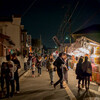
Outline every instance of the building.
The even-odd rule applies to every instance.
[[[15,44],[14,48],[12,49],[18,49],[16,50],[21,51],[21,16],[13,16],[11,17],[0,17],[0,32],[5,35],[9,36],[11,39]]]
[[[28,55],[29,51],[29,46],[27,40],[27,30],[23,29],[22,28],[21,35],[21,42],[22,46],[21,44],[22,52],[22,54],[23,56]]]
[[[97,25],[93,25],[86,28],[80,30],[72,34],[72,37],[75,39],[80,38],[78,37],[84,36],[90,39],[99,43],[100,43],[100,24],[95,24]]]

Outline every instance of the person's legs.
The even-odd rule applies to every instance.
[[[9,97],[9,81],[7,77],[6,80],[6,87],[7,93],[6,97]]]
[[[11,96],[13,96],[15,88],[14,90],[14,80],[12,80],[10,81],[11,87]]]
[[[67,84],[68,82],[68,71],[65,71],[64,74],[64,78]]]
[[[84,88],[84,77],[82,80],[82,88]]]
[[[53,83],[53,78],[54,77],[53,73],[54,75],[53,71],[49,71],[50,78],[51,82],[51,86]]]
[[[88,88],[89,90],[90,80],[90,76],[88,76]]]
[[[79,79],[78,82],[78,87],[80,90],[80,85],[81,79]]]
[[[39,68],[39,72],[41,76],[41,68]]]
[[[54,80],[54,71],[51,71],[51,82],[55,81]]]
[[[85,87],[87,90],[87,81],[88,79],[86,75],[85,80]]]
[[[63,80],[62,70],[61,72],[57,71],[58,75],[60,79],[54,84],[54,88],[55,87],[60,83],[60,87],[62,88],[63,86],[62,81],[63,83],[62,79]]]
[[[4,90],[4,78],[5,77],[1,76],[1,87],[2,93]]]
[[[16,87],[16,92],[19,92],[20,91],[19,82],[19,76],[17,71],[15,74]]]

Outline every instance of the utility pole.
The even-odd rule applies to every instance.
[[[69,21],[69,31],[70,39],[70,43],[71,45],[71,40],[72,42],[71,37],[71,18]]]
[[[41,53],[41,33],[40,35],[40,55]]]

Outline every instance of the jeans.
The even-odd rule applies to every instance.
[[[14,72],[16,73],[13,75],[15,75],[16,87],[16,91],[20,91],[19,82],[19,77],[18,72]]]
[[[50,70],[52,71],[49,71],[50,79],[52,83],[54,79],[54,71]]]
[[[42,68],[38,67],[38,74],[42,75],[41,74],[41,69]]]
[[[14,80],[6,80],[6,84],[7,92],[7,96],[9,96],[10,92],[10,87],[8,86],[11,86],[11,95],[13,96],[15,88],[14,87]]]
[[[88,89],[89,89],[90,81],[90,76],[85,76],[85,88]]]
[[[68,71],[64,71],[64,79],[68,84]]]

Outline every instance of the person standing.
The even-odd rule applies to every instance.
[[[9,75],[10,71],[8,67],[7,62],[3,62],[1,66],[1,87],[2,97],[4,94],[4,84],[6,81],[6,90],[9,88],[7,87],[9,83]],[[9,95],[9,93],[7,92],[8,97]]]
[[[83,73],[85,80],[85,87],[87,91],[89,89],[90,81],[90,76],[92,76],[92,68],[91,64],[88,60],[88,57],[86,55],[85,60],[83,63],[82,67]]]
[[[68,69],[69,71],[68,66],[68,61],[67,56],[65,60],[64,58],[65,62],[64,66],[63,69],[64,78],[63,76],[64,80],[64,82],[65,80],[68,85]]]
[[[49,84],[53,85],[54,79],[54,67],[53,63],[54,63],[53,55],[51,54],[49,57],[48,61],[47,62],[47,68],[49,72],[51,83]]]
[[[36,63],[38,71],[38,76],[41,76],[41,70],[42,64],[41,59],[42,61],[41,56],[39,56]]]
[[[18,59],[16,54],[14,52],[13,57],[12,61],[13,61],[15,66],[16,66],[17,69],[15,73],[14,72],[14,77],[16,84],[16,93],[20,93],[19,78],[19,75],[18,70],[21,68],[20,63]]]
[[[78,64],[77,62],[76,70],[77,71],[75,71],[77,76],[76,79],[78,79],[78,88],[80,91],[80,84],[82,80],[82,88],[84,88],[84,79],[83,72],[82,68],[83,60],[84,59],[80,58]]]
[[[60,88],[63,89],[64,88],[63,85],[63,75],[62,68],[63,70],[62,66],[65,62],[64,63],[64,59],[66,59],[67,55],[66,57],[66,53],[60,53],[58,58],[55,60],[54,65],[55,66],[57,67],[57,73],[59,77],[59,80],[54,84],[54,88],[56,88],[56,87],[60,82]]]
[[[7,89],[7,93],[6,97],[9,97],[10,94],[11,98],[14,94],[14,74],[16,70],[16,67],[15,67],[13,62],[11,60],[10,55],[7,55],[6,57],[8,69],[9,69],[9,74],[6,75],[9,75],[5,77],[7,77],[6,82]],[[10,91],[9,84],[11,87],[11,94]]]

